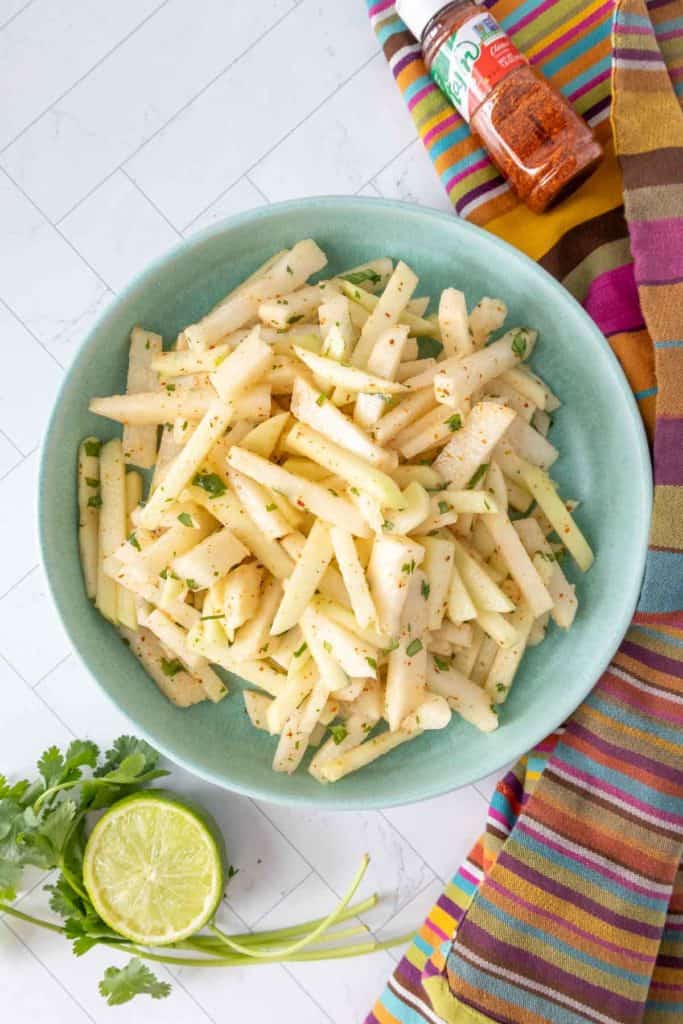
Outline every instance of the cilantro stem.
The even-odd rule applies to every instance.
[[[64,934],[64,928],[55,924],[25,913],[6,903],[0,901],[0,912],[6,913],[21,920],[60,934]]]
[[[276,954],[279,959],[284,959],[298,952],[311,944],[336,922],[339,916],[347,906],[355,893],[365,874],[369,863],[369,857],[366,853],[362,859],[358,870],[349,888],[336,908],[310,932],[291,945],[281,950]],[[237,952],[259,959],[272,959],[273,953],[246,946],[232,939],[224,933],[214,924],[210,924],[209,929],[229,948]]]
[[[326,918],[320,917],[297,925],[275,930],[253,933],[245,933],[229,936],[234,940],[242,943],[246,946],[251,945],[277,944],[278,942],[287,941],[307,934],[323,922]],[[376,893],[361,902],[347,906],[338,916],[335,923],[340,924],[373,908],[379,900]],[[184,941],[174,944],[172,948],[197,950],[219,946],[221,949],[224,944],[212,936],[198,935]],[[328,938],[335,938],[342,933],[334,932]]]

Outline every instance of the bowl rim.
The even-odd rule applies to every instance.
[[[509,756],[497,756],[493,746],[484,771],[475,769],[455,784],[445,771],[433,776],[434,783],[420,794],[377,800],[367,796],[332,798],[326,795],[332,787],[321,786],[319,796],[313,800],[306,794],[281,793],[260,786],[230,781],[213,771],[197,765],[191,757],[177,754],[151,731],[135,722],[127,708],[111,694],[89,665],[62,613],[61,602],[49,563],[45,525],[47,512],[44,494],[46,483],[49,439],[72,375],[93,344],[95,334],[105,327],[121,306],[179,254],[188,252],[227,231],[271,217],[317,206],[324,210],[352,206],[378,209],[411,215],[445,224],[473,237],[485,237],[488,244],[513,257],[541,276],[562,302],[571,302],[587,330],[611,363],[637,436],[637,460],[641,467],[642,501],[634,516],[634,527],[638,532],[638,566],[630,584],[630,596],[614,629],[616,641],[590,674],[592,682],[584,688],[579,701],[556,702],[561,711],[548,717],[552,725],[534,728],[532,719],[524,749],[518,753],[516,760],[555,731],[578,708],[595,686],[616,653],[635,611],[645,570],[653,496],[651,457],[642,420],[635,398],[619,361],[599,328],[572,294],[537,262],[503,239],[453,214],[399,200],[353,195],[328,195],[296,198],[253,208],[222,218],[174,244],[137,272],[120,292],[116,293],[90,327],[65,367],[39,447],[38,483],[36,492],[39,564],[46,580],[51,601],[78,661],[109,701],[130,721],[131,727],[170,761],[206,782],[246,797],[283,806],[306,807],[328,811],[370,810],[408,805],[454,792],[499,771],[511,762]]]

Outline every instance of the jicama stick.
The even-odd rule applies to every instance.
[[[81,563],[87,596],[92,600],[96,598],[98,578],[98,552],[99,508],[101,504],[100,483],[99,454],[101,445],[96,437],[88,437],[80,444],[78,458],[79,544]]]

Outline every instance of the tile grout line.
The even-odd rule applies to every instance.
[[[300,880],[293,885],[280,896],[278,898],[273,905],[258,917],[250,927],[251,932],[255,930],[264,917],[271,913],[294,892],[310,878],[315,873],[313,868]],[[232,910],[232,904],[228,902]]]
[[[35,684],[31,685],[31,689],[36,690],[41,684],[47,680],[49,676],[63,665],[72,657],[74,656],[74,650],[70,647],[69,652],[57,662],[37,680]]]
[[[158,206],[147,194],[133,177],[129,173],[124,167],[120,167],[121,172],[139,194],[145,199],[154,210],[171,229],[178,239],[182,239],[182,235]]]
[[[33,208],[53,229],[62,239],[73,252],[90,270],[100,283],[110,292],[114,291],[64,233],[57,224],[52,221],[17,181],[11,175],[3,166],[2,171],[20,193]]]
[[[16,939],[53,980],[73,1003],[78,1007],[89,1020],[96,1024],[95,1020],[69,989],[63,984],[59,978],[36,953],[21,937],[7,920],[3,919],[4,924]]]
[[[8,589],[0,594],[0,602],[6,597],[18,586],[25,581],[32,572],[38,567],[39,563],[35,563],[26,573],[8,587]],[[24,459],[24,462],[18,464],[4,476],[7,476],[21,465],[25,464],[28,459]]]
[[[171,1],[164,0],[161,4],[152,11],[140,22],[135,26],[110,49],[105,53],[73,83],[53,100],[47,106],[0,149],[0,157],[40,120],[44,116],[49,112],[114,53],[164,7]],[[35,0],[29,0],[28,8]]]
[[[28,2],[26,3],[9,17],[5,22],[0,25],[0,32],[1,32],[23,13],[26,9],[30,7],[35,0],[28,0]]]
[[[0,303],[7,311],[27,332],[55,363],[59,369],[63,372],[65,368],[59,362],[54,355],[35,334],[29,326],[7,302],[1,295],[0,297]],[[28,458],[36,448],[23,457]]]
[[[254,170],[283,143],[325,105],[358,74],[364,70],[378,55],[381,51],[375,50],[370,57],[360,65],[349,75],[335,86],[333,90],[326,96],[298,122],[294,125],[255,161],[230,183],[188,222],[181,229],[183,234],[192,228],[193,224],[201,217],[232,188],[243,178],[247,177],[253,186],[261,191],[249,177]]]
[[[246,179],[259,194],[266,204],[270,204],[272,202],[269,198],[252,178],[248,172],[247,172],[238,180],[242,180]]]
[[[66,211],[58,216],[53,223],[60,224],[84,202],[115,173],[120,170],[127,174],[131,181],[135,181],[124,168],[145,146],[171,125],[174,120],[187,109],[227,72],[275,29],[300,6],[303,0],[298,1],[265,30],[196,93],[176,110],[169,118],[122,159],[118,165],[99,181],[83,196]]]
[[[361,189],[370,185],[372,185],[378,192],[381,197],[384,197],[382,191],[376,183],[376,178],[410,148],[415,143],[416,139],[412,139],[404,146],[388,161],[377,170],[361,187]]]
[[[30,453],[24,454],[18,447],[11,438],[5,431],[6,430],[0,428],[0,434],[17,453],[19,456],[20,454],[22,460],[27,458]],[[12,310],[8,310],[13,317],[15,316]],[[11,473],[11,469],[7,471]]]
[[[435,878],[441,881],[441,877],[438,873],[404,834],[399,827],[394,824],[386,815],[384,809],[379,808],[377,812],[390,828],[397,833],[406,844],[420,860],[424,866],[428,868]]]

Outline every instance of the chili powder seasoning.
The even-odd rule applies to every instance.
[[[594,170],[602,158],[602,150],[590,129],[564,98],[539,74],[533,69],[490,14],[470,0],[458,0],[444,5],[442,0],[397,0],[397,12],[421,43],[426,64],[434,80],[479,137],[495,164],[519,197],[536,213],[545,211],[575,190]]]

